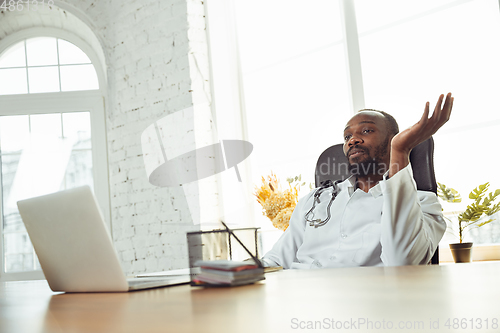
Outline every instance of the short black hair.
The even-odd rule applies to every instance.
[[[399,127],[397,122],[393,116],[384,111],[382,111],[374,109],[363,109],[358,111],[359,112],[366,111],[370,111],[377,112],[383,115],[384,116],[389,134],[393,135],[394,136],[399,133]]]

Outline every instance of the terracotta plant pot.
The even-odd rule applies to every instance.
[[[473,243],[472,242],[469,242],[465,243],[459,243],[449,244],[455,263],[458,263],[471,262],[472,256],[472,247]]]

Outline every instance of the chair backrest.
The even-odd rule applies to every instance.
[[[433,158],[434,146],[433,138],[431,137],[414,148],[410,154],[410,162],[412,166],[413,174],[418,190],[427,191],[437,193],[437,185],[434,172]],[[316,165],[315,176],[315,183],[317,187],[324,181],[329,179],[333,181],[338,180],[346,180],[350,175],[348,169],[348,161],[343,152],[343,144],[336,144],[326,149],[319,157]],[[438,248],[431,260],[432,264],[439,264]]]

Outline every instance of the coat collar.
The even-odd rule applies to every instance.
[[[359,190],[355,187],[355,183],[356,179],[355,176],[350,176],[349,178],[339,184],[339,187],[342,191],[347,190],[350,198],[353,195],[356,190]],[[370,189],[368,193],[372,195],[375,198],[381,195],[382,195],[381,187],[379,182],[374,186]],[[360,188],[359,191],[361,191]]]

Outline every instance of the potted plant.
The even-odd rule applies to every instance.
[[[500,211],[500,203],[492,205],[500,194],[500,188],[493,192],[487,193],[490,184],[488,182],[473,189],[470,193],[469,198],[475,201],[468,205],[465,211],[458,215],[458,229],[459,243],[449,244],[453,257],[456,263],[461,262],[470,262],[471,258],[472,242],[463,242],[464,236],[464,232],[468,228],[478,228],[495,220],[491,219],[482,222],[481,217],[490,216]],[[454,188],[448,188],[445,184],[438,183],[438,195],[443,201],[455,203],[462,200],[460,195]]]

